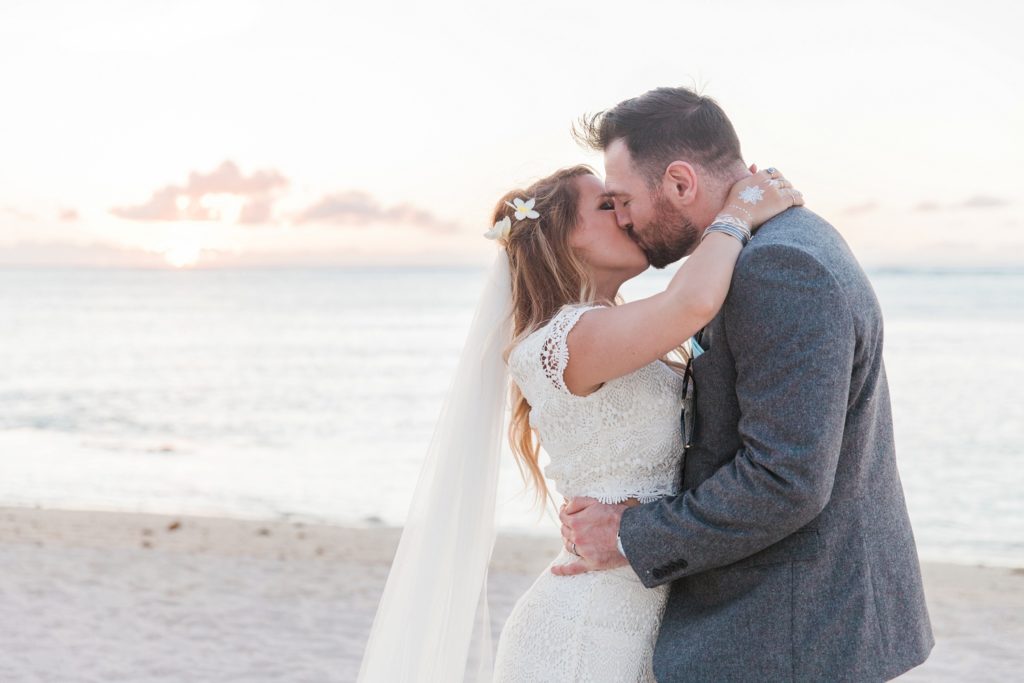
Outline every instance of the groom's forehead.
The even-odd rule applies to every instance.
[[[628,185],[623,183],[618,179],[610,175],[606,175],[605,182],[605,188],[604,197],[612,199],[619,199],[631,196]]]
[[[604,156],[605,178],[606,190],[610,196],[615,197],[631,194],[627,191],[635,184],[634,172],[631,155],[624,141],[620,138],[613,141],[605,150]]]

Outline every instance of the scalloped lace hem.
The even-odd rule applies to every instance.
[[[661,498],[668,496],[675,495],[675,492],[667,490],[644,493],[634,493],[598,494],[586,493],[588,494],[574,494],[576,495],[585,496],[593,498],[604,504],[616,504],[621,503],[630,498],[636,498],[641,504],[653,502]]]

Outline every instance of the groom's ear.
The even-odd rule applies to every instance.
[[[663,179],[663,191],[666,196],[671,198],[674,203],[686,205],[696,200],[698,177],[692,165],[684,161],[677,160],[667,166]]]

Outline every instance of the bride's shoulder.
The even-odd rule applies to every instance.
[[[535,342],[546,340],[554,337],[567,336],[568,332],[585,312],[597,308],[606,307],[603,303],[570,303],[562,306],[550,317],[546,323],[542,324],[524,338],[519,345],[531,340]]]
[[[564,305],[553,314],[549,320],[520,340],[512,349],[509,356],[509,364],[514,374],[525,375],[532,369],[541,368],[549,373],[565,363],[568,357],[567,338],[572,328],[584,313],[595,308],[605,307],[605,304],[593,303],[571,303]]]
[[[585,312],[593,309],[607,307],[603,304],[597,303],[574,303],[565,305],[556,312],[545,326],[540,330],[545,332],[544,337],[549,343],[553,341],[559,343],[564,344],[568,334]]]

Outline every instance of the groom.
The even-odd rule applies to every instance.
[[[869,281],[837,230],[805,207],[793,207],[763,225],[739,257],[728,298],[718,316],[696,337],[695,357],[691,362],[695,408],[682,469],[682,494],[641,505],[606,505],[589,498],[570,499],[560,515],[566,548],[581,556],[576,563],[552,568],[563,575],[630,565],[647,588],[671,582],[671,590],[653,658],[658,682],[878,681],[891,679],[926,660],[934,642],[925,603],[917,554],[896,464],[889,396],[882,356],[883,326],[879,305]],[[604,153],[607,189],[614,197],[619,223],[646,252],[652,265],[661,268],[689,254],[721,207],[733,182],[747,174],[733,125],[714,101],[683,88],[658,88],[583,121],[576,136]]]

